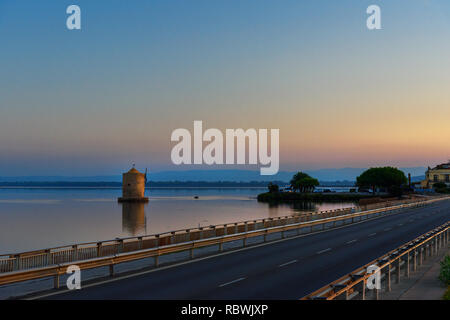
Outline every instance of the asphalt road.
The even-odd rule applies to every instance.
[[[351,225],[337,229],[291,239],[213,257],[123,279],[119,279],[78,290],[69,291],[46,297],[48,299],[297,299],[325,285],[413,239],[450,220],[450,201],[442,201],[425,207],[409,209],[397,214]]]

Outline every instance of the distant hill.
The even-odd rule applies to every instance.
[[[197,181],[170,181],[166,182],[154,181],[147,181],[147,188],[266,188],[269,182],[258,182],[254,181],[250,182],[216,181],[215,182]],[[0,182],[0,188],[57,188],[121,188],[123,183],[119,182],[60,182],[56,181],[52,182],[40,182],[36,181],[32,182]],[[274,183],[283,186],[287,183],[280,181],[274,181]]]
[[[149,180],[161,182],[178,181],[194,181],[215,182],[219,181],[238,182],[257,182],[280,181],[289,182],[295,171],[280,171],[277,175],[271,176],[261,176],[259,171],[255,170],[187,170],[185,171],[170,171],[150,172],[148,176]],[[0,177],[0,182],[121,182],[123,176],[119,175],[103,176],[32,176]],[[351,182],[356,181],[356,177],[360,175],[367,168],[342,168],[338,169],[303,170],[320,181],[334,182],[338,181],[347,182]],[[425,167],[415,167],[411,168],[399,168],[407,174],[411,173],[414,181],[422,179],[426,169]]]
[[[411,178],[411,181],[414,182],[419,182],[425,179],[425,175],[420,175],[422,176],[415,176]]]

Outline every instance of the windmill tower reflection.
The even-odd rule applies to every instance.
[[[121,204],[122,206],[122,232],[127,235],[132,236],[142,235],[146,234],[146,219],[145,208],[146,204],[141,202],[125,202]]]

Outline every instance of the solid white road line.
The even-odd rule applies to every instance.
[[[247,278],[243,277],[238,279],[219,285],[219,287],[223,287],[229,285],[243,280]]]
[[[369,237],[372,236],[376,235],[378,233],[373,233],[369,235]]]
[[[317,254],[321,254],[329,251],[333,249],[329,248],[326,248],[328,249],[325,249],[321,251],[317,252]]]
[[[287,262],[280,265],[278,266],[281,267],[286,266],[297,262],[297,260],[294,260]]]
[[[349,241],[345,244],[350,244],[357,241],[357,239],[355,239],[353,240]]]

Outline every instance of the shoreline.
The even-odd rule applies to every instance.
[[[299,201],[322,202],[338,202],[353,201],[355,202],[363,199],[378,198],[381,196],[379,195],[368,194],[350,193],[298,193],[294,192],[284,193],[281,192],[277,193],[271,193],[267,192],[266,193],[262,193],[257,196],[258,202],[271,203],[280,203],[287,202],[287,203]]]

